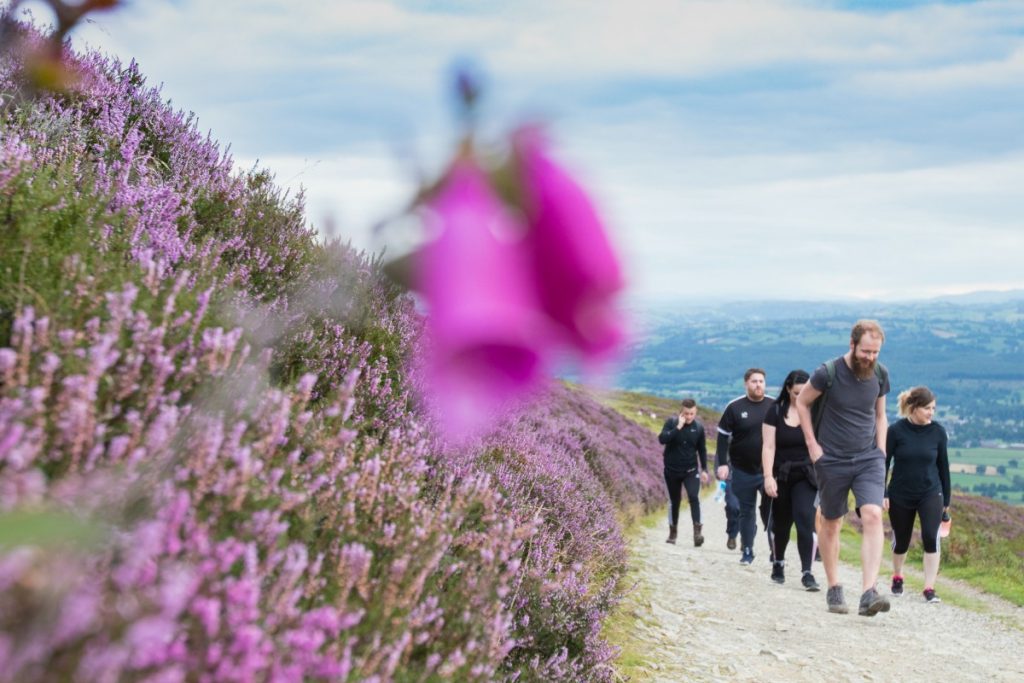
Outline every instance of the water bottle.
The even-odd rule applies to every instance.
[[[941,538],[945,538],[949,536],[951,527],[951,517],[948,510],[944,510],[942,514],[939,531],[939,535]]]
[[[725,480],[720,480],[715,494],[714,493],[713,499],[715,503],[724,503],[726,496],[726,488],[727,484]]]

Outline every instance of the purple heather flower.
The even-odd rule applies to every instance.
[[[428,362],[428,376],[439,417],[452,435],[467,435],[501,405],[538,387],[543,378],[550,339],[531,272],[520,227],[491,190],[484,172],[471,162],[463,159],[453,166],[438,195],[430,202],[426,216],[429,225],[439,236],[420,251],[416,264],[416,283],[429,305],[430,356]]]
[[[547,142],[541,130],[535,127],[523,127],[513,135],[513,147],[524,196],[523,209],[529,226],[528,239],[538,281],[538,288],[544,309],[561,328],[568,341],[588,358],[601,357],[616,350],[624,338],[622,322],[614,304],[614,296],[625,286],[621,267],[593,203],[575,180],[549,157]]]
[[[13,349],[5,348],[0,348],[0,373],[8,373],[13,371],[17,363],[17,354]],[[9,377],[7,381],[12,381]]]

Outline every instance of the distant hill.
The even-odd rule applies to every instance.
[[[942,297],[938,297],[929,301],[933,302],[945,302],[964,305],[1006,304],[1020,301],[1024,301],[1024,290],[1018,289],[1013,290],[999,291],[986,290],[967,293],[959,295],[950,295]]]
[[[742,393],[742,374],[747,367],[765,367],[770,386],[777,387],[788,371],[797,367],[812,370],[826,359],[840,355],[848,348],[849,330],[855,319],[867,317],[880,319],[888,334],[881,358],[891,372],[894,393],[889,406],[895,411],[895,392],[921,383],[929,386],[938,394],[939,416],[956,446],[1024,442],[1024,291],[986,292],[915,302],[828,302],[764,301],[698,306],[648,305],[632,311],[639,332],[629,360],[614,379],[616,388],[674,398],[691,395],[710,408],[721,409],[730,399]]]

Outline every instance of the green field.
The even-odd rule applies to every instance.
[[[1016,460],[1019,464],[1019,474],[1024,475],[1024,450],[1001,448],[951,448],[949,454],[951,463],[958,462],[973,464],[983,464],[995,466],[1002,465],[1008,465],[1009,461]]]
[[[1005,474],[978,474],[974,472],[961,472],[951,471],[951,483],[970,493],[982,493],[975,486],[996,486],[1003,485],[1014,490],[1006,491],[995,491],[993,498],[1018,505],[1024,504],[1024,450],[988,448],[953,448],[949,452],[951,470],[958,464],[966,464],[973,469],[980,465],[992,467],[1005,466]],[[1017,467],[1013,467],[1013,461],[1018,463]]]

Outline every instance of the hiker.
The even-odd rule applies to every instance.
[[[891,591],[894,596],[903,595],[903,579],[902,572],[911,538],[915,516],[919,517],[924,555],[924,599],[931,604],[940,602],[934,588],[939,568],[939,529],[943,514],[948,512],[951,493],[946,430],[938,423],[933,421],[936,403],[935,396],[927,387],[919,386],[900,393],[898,403],[900,419],[889,428],[886,443],[886,475],[892,472],[885,495],[884,506],[888,513],[893,532],[892,551],[893,574]]]
[[[666,420],[658,440],[663,446],[664,476],[670,500],[669,515],[669,535],[666,542],[674,544],[677,538],[678,522],[682,487],[686,489],[693,526],[693,539],[695,547],[700,547],[703,543],[700,502],[699,495],[700,486],[708,483],[706,442],[704,426],[697,418],[697,404],[691,397],[681,401],[680,413]]]
[[[716,477],[726,481],[739,506],[738,524],[742,550],[740,562],[749,566],[754,560],[753,545],[757,527],[756,519],[757,495],[761,492],[764,512],[763,519],[767,521],[767,506],[769,499],[764,496],[761,453],[762,447],[762,426],[766,413],[775,401],[765,397],[766,372],[759,368],[750,368],[744,373],[745,395],[731,401],[724,409],[718,425]],[[729,535],[732,548],[735,542],[735,535]]]
[[[812,572],[815,544],[815,499],[817,492],[817,484],[796,408],[793,404],[809,379],[807,371],[799,369],[790,372],[786,377],[777,399],[766,414],[762,430],[762,462],[765,492],[772,499],[769,520],[773,532],[770,536],[773,557],[771,579],[781,585],[785,580],[785,555],[794,521],[797,529],[797,544],[801,565],[801,582],[806,591],[818,591],[819,587]]]
[[[839,532],[848,509],[847,498],[852,489],[862,522],[862,592],[858,613],[867,617],[889,610],[890,603],[876,588],[884,539],[882,513],[885,485],[885,448],[887,432],[885,398],[890,389],[888,373],[878,360],[885,334],[877,321],[860,319],[852,328],[848,350],[843,356],[830,360],[818,367],[796,399],[797,411],[818,482],[821,517],[819,541],[828,584],[826,599],[829,612],[846,614],[848,610],[838,576]]]

